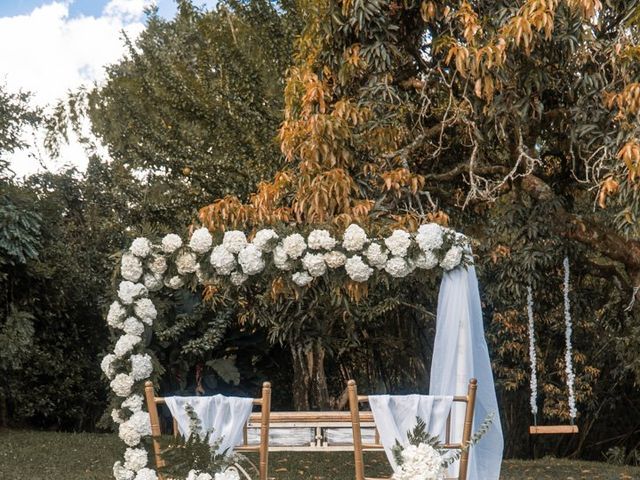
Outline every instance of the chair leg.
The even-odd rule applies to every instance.
[[[462,445],[466,447],[460,458],[458,480],[467,480],[467,474],[469,458],[469,443],[471,438],[475,406],[475,402],[477,387],[477,381],[475,378],[470,380],[468,388],[467,401],[462,440]]]
[[[268,460],[269,438],[270,407],[271,399],[271,384],[268,382],[264,382],[262,390],[261,421],[260,455],[259,468],[259,476],[260,480],[267,480],[268,476]]]
[[[352,424],[352,430],[354,449],[355,477],[356,480],[365,480],[362,444],[360,423],[358,397],[357,392],[357,386],[355,380],[348,380],[348,395]]]

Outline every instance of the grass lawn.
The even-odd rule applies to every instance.
[[[114,461],[120,458],[123,450],[122,444],[115,435],[95,434],[73,434],[10,430],[0,432],[0,480],[112,480],[111,469]],[[504,462],[502,479],[507,480],[640,480],[640,467],[618,467],[596,462],[580,462],[546,458],[538,461],[509,460]],[[273,453],[270,457],[270,474],[278,480],[306,479],[311,480],[353,480],[353,466],[351,453],[306,454]],[[368,475],[381,475],[389,471],[383,454],[370,454],[365,457]]]

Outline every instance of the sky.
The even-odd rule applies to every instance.
[[[55,103],[69,91],[81,86],[103,81],[105,77],[105,66],[115,62],[124,55],[123,31],[134,40],[144,28],[144,9],[152,3],[158,7],[160,16],[170,18],[175,15],[176,7],[174,0],[0,0],[0,84],[4,84],[9,91],[25,90],[32,92],[32,104],[45,108]],[[25,139],[35,145],[29,149],[17,152],[10,157],[11,167],[19,178],[46,168],[56,170],[71,164],[83,170],[88,162],[81,146],[73,140],[62,151],[61,159],[50,159],[42,149],[43,132],[24,132]],[[195,0],[197,5],[215,5],[215,0]]]

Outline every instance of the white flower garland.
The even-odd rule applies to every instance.
[[[531,411],[534,417],[537,417],[538,410],[537,401],[538,392],[537,373],[537,359],[535,343],[535,328],[533,312],[533,294],[531,285],[527,285],[527,304],[528,324],[529,346],[529,353],[531,370],[530,381],[530,386],[531,394],[530,401]]]
[[[564,269],[564,305],[565,327],[565,343],[566,347],[565,354],[565,365],[567,378],[568,394],[569,413],[572,420],[576,419],[577,413],[576,402],[574,389],[575,377],[573,368],[572,351],[572,344],[571,340],[572,334],[572,321],[570,309],[569,288],[570,290],[570,277],[569,260],[566,256],[563,263]]]
[[[112,471],[116,480],[158,480],[157,472],[148,466],[148,453],[140,440],[151,435],[149,413],[143,410],[143,383],[153,375],[153,359],[145,348],[146,330],[151,328],[157,316],[157,309],[148,295],[164,287],[179,289],[195,277],[199,283],[227,278],[230,284],[239,286],[253,276],[265,271],[286,273],[297,288],[304,288],[324,275],[340,273],[355,282],[366,282],[374,275],[387,273],[395,278],[405,277],[417,269],[428,270],[439,266],[445,271],[472,263],[468,239],[452,230],[435,224],[422,225],[416,235],[397,229],[387,239],[370,239],[360,226],[352,224],[344,231],[342,243],[325,230],[313,230],[306,239],[297,232],[284,237],[270,229],[258,231],[251,243],[241,231],[227,231],[219,244],[214,244],[214,239],[206,228],[195,230],[187,243],[175,234],[166,235],[157,246],[145,238],[136,238],[120,260],[122,280],[118,287],[117,298],[110,306],[106,322],[119,335],[112,352],[104,357],[101,366],[121,407],[113,409],[111,416],[118,427],[120,439],[128,446],[123,461],[116,462]],[[229,470],[213,474],[191,471],[188,480],[233,479],[238,474]]]

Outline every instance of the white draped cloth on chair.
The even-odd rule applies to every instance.
[[[217,453],[231,453],[234,447],[243,442],[243,430],[252,411],[253,399],[240,397],[228,397],[221,395],[209,396],[183,397],[179,396],[165,397],[166,404],[177,423],[180,434],[184,437],[190,437],[190,420],[185,408],[187,404],[191,405],[201,422],[203,434],[211,432],[209,440],[211,444],[217,441],[221,442]]]
[[[446,426],[446,421],[453,403],[453,396],[400,395],[370,395],[368,398],[380,439],[388,459],[394,471],[398,469],[392,452],[397,440],[403,447],[408,445],[407,433],[415,428],[417,416],[426,423],[426,431],[433,435],[443,436]]]
[[[503,449],[503,438],[490,360],[484,332],[482,312],[478,285],[475,268],[471,266],[466,268],[457,268],[444,274],[440,290],[438,303],[436,335],[431,370],[430,395],[456,395],[465,393],[470,378],[477,378],[478,385],[473,431],[475,432],[488,414],[493,413],[494,419],[488,432],[470,451],[468,480],[499,480]],[[452,432],[459,436],[463,430],[462,425],[464,421],[464,404],[452,406]],[[449,473],[454,476],[458,473],[456,464]],[[459,441],[460,437],[453,436],[452,441]]]

